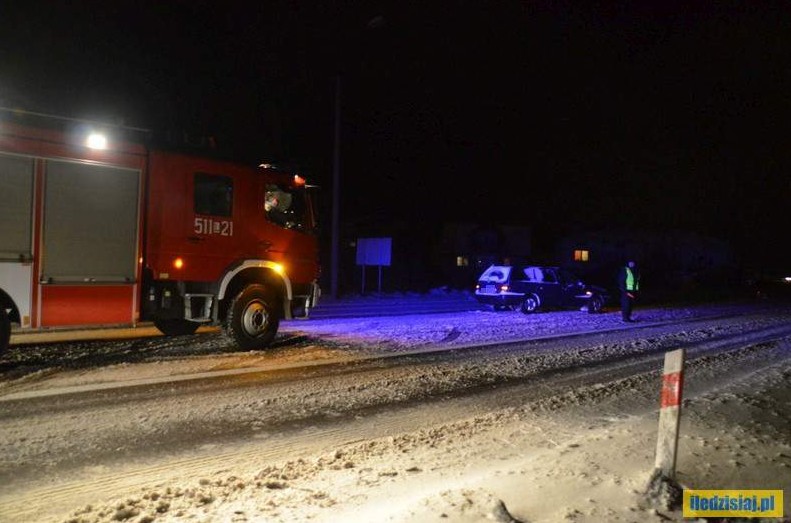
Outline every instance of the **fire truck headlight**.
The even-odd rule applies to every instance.
[[[173,264],[174,268],[178,269],[182,269],[184,265],[184,262],[182,258],[180,256],[173,261]]]
[[[92,149],[103,150],[107,148],[108,143],[107,138],[104,134],[98,133],[91,133],[86,140],[86,146]]]

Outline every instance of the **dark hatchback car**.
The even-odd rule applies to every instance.
[[[506,266],[492,265],[480,276],[475,293],[476,299],[481,303],[491,305],[497,310],[503,309],[518,308],[527,314],[544,308],[577,308],[586,310],[591,313],[596,313],[601,311],[608,298],[606,290],[600,287],[586,285],[569,271],[555,267],[529,266]]]

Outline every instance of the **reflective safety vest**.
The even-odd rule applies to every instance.
[[[629,267],[626,267],[626,291],[639,291],[639,279],[635,277],[634,273],[633,273]]]

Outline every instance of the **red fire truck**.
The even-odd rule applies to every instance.
[[[149,320],[166,335],[192,334],[200,325],[217,324],[243,349],[263,348],[274,339],[280,320],[307,316],[319,297],[317,223],[312,191],[301,176],[264,166],[255,168],[203,156],[154,149],[137,140],[115,141],[112,134],[93,134],[86,124],[76,124],[54,128],[0,118],[0,352],[8,347],[11,324],[17,324],[22,332],[37,329],[107,325],[134,325]]]

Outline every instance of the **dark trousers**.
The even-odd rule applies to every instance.
[[[621,294],[621,304],[622,320],[631,320],[631,316],[632,312],[634,298],[629,296],[629,293],[622,291]]]

